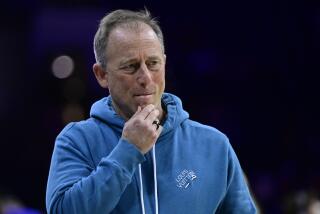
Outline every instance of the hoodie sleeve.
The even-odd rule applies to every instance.
[[[51,163],[47,185],[46,200],[47,213],[65,213],[69,214],[96,213],[109,213],[114,209],[127,186],[131,181],[135,170],[139,163],[144,162],[144,157],[136,147],[123,139],[120,139],[117,145],[108,156],[102,158],[97,167],[93,168],[88,159],[88,156],[76,146],[80,143],[86,143],[78,137],[80,142],[75,143],[75,137],[72,138],[67,131],[57,137]]]
[[[226,194],[219,208],[217,213],[230,214],[236,213],[249,214],[253,214],[257,212],[254,202],[250,194],[247,183],[245,179],[244,175],[237,157],[234,151],[229,142],[228,141],[229,146],[228,155],[228,166],[227,187]]]

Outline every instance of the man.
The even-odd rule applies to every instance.
[[[164,92],[165,84],[165,58],[162,32],[157,23],[152,19],[147,11],[139,12],[118,10],[109,14],[102,19],[94,40],[96,62],[93,66],[93,70],[99,84],[104,88],[108,88],[110,95],[93,104],[89,119],[67,125],[57,138],[53,154],[47,186],[46,203],[48,213],[152,213],[194,213],[256,213],[255,206],[250,195],[237,158],[226,136],[214,128],[200,124],[188,119],[188,113],[182,109],[182,103],[178,97]]]

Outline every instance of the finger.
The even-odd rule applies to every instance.
[[[131,118],[135,117],[136,115],[140,113],[142,108],[140,107],[142,106],[138,106],[137,110],[136,111],[132,116]]]
[[[145,120],[148,115],[155,109],[155,106],[152,104],[150,104],[148,105],[141,110],[136,116],[137,117],[139,117],[143,120]]]
[[[158,119],[157,119],[153,121],[152,124],[156,129],[157,131],[159,129],[160,125],[160,123]]]
[[[145,121],[149,124],[152,124],[155,120],[159,121],[158,117],[160,114],[159,110],[158,109],[154,109],[153,111],[149,113],[150,114],[146,117]]]
[[[163,126],[160,125],[158,129],[156,130],[157,132],[157,136],[159,137],[163,129]]]

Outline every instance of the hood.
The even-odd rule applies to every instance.
[[[181,100],[176,96],[168,93],[164,93],[161,98],[162,104],[167,112],[165,120],[164,119],[163,129],[161,133],[160,138],[173,130],[189,117],[189,114],[185,111],[183,109]],[[114,110],[112,106],[112,99],[110,95],[96,102],[92,105],[90,113],[90,117],[95,118],[109,125],[115,130],[117,130],[121,133],[124,125],[126,121],[118,115]],[[157,181],[157,171],[155,149],[155,145],[152,148],[152,158],[154,179],[154,183],[155,209],[155,213],[158,214],[158,204]],[[140,198],[141,206],[142,210],[142,214],[145,214],[144,194],[142,177],[142,173],[141,164],[139,164]]]
[[[189,118],[189,114],[185,111],[183,109],[181,100],[176,96],[172,94],[168,93],[164,93],[161,99],[164,106],[167,112],[166,118],[165,118],[161,135],[164,135],[174,129],[178,126],[185,120]],[[107,97],[103,98],[92,105],[90,112],[90,117],[98,119],[111,126],[115,129],[121,132],[126,121],[116,113],[112,105],[112,99],[110,95]]]

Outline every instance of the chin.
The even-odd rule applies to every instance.
[[[142,109],[146,107],[147,105],[152,104],[154,103],[142,103],[137,105],[140,106]]]
[[[159,101],[154,97],[147,99],[137,99],[135,100],[136,108],[137,109],[139,105],[142,108],[146,107],[147,105],[152,104],[156,107],[158,107],[161,102],[159,99]]]

